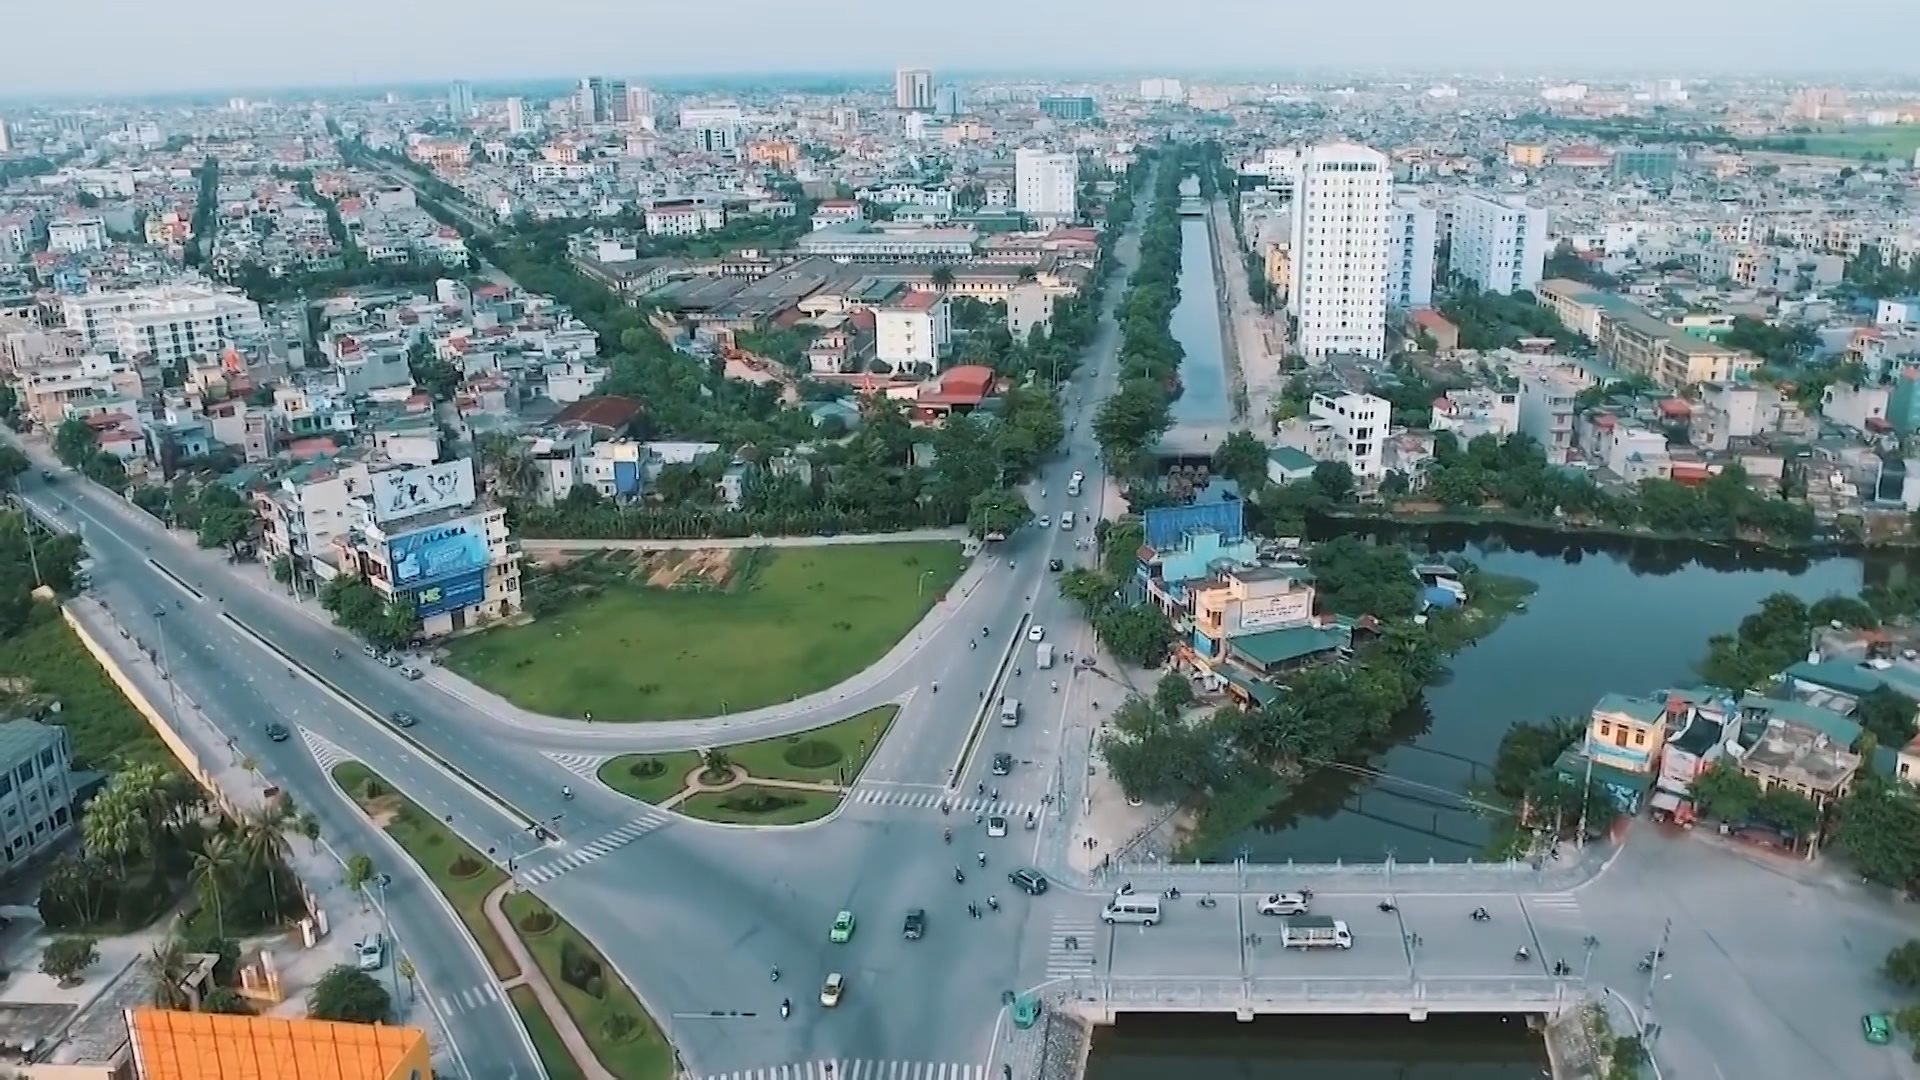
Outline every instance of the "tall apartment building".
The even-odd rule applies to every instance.
[[[66,326],[80,333],[91,350],[111,349],[129,361],[145,356],[164,366],[191,356],[219,352],[230,346],[260,337],[266,331],[257,304],[240,293],[199,285],[162,285],[115,292],[92,293],[62,298]]]
[[[932,72],[928,69],[914,68],[901,68],[896,71],[895,96],[895,108],[903,110],[930,111],[934,106],[934,84]]]
[[[1527,373],[1521,377],[1518,403],[1517,430],[1531,437],[1543,447],[1549,462],[1564,465],[1573,446],[1573,423],[1577,396],[1582,387],[1570,377],[1554,372]]]
[[[1288,298],[1289,312],[1297,319],[1299,350],[1307,359],[1320,359],[1335,354],[1351,354],[1377,359],[1384,355],[1389,256],[1388,231],[1393,198],[1391,166],[1385,154],[1353,143],[1333,143],[1313,147],[1303,156],[1293,209],[1291,255],[1294,277]]]
[[[449,115],[456,123],[471,117],[474,113],[475,105],[472,87],[468,81],[460,80],[450,83],[447,96]]]
[[[507,98],[506,105],[506,119],[509,134],[521,134],[528,130],[526,107],[524,98],[515,96]]]
[[[1390,212],[1388,231],[1387,307],[1404,310],[1431,305],[1437,237],[1438,212],[1433,207],[1424,205],[1416,195],[1404,194],[1396,197]]]
[[[625,95],[625,114],[623,121],[633,123],[646,123],[651,121],[655,111],[655,103],[652,91],[646,87],[628,85]]]
[[[0,117],[0,153],[5,153],[10,152],[12,148],[7,126],[4,117]]]
[[[1065,122],[1075,122],[1089,120],[1095,116],[1097,109],[1094,99],[1090,96],[1079,95],[1075,96],[1051,96],[1041,98],[1037,105],[1043,115]]]
[[[1078,159],[1075,153],[1052,153],[1041,150],[1023,148],[1016,151],[1016,169],[1015,188],[1017,209],[1046,226],[1072,221],[1077,213],[1078,175]]]
[[[1332,446],[1337,457],[1346,463],[1354,476],[1361,479],[1377,478],[1384,474],[1384,445],[1391,421],[1391,403],[1381,397],[1363,393],[1344,393],[1337,396],[1314,394],[1309,403],[1310,422],[1314,427],[1325,428],[1332,438]]]
[[[582,78],[575,92],[574,108],[577,121],[582,124],[624,122],[628,108],[627,87],[624,81],[601,76]]]
[[[14,719],[0,723],[0,809],[5,809],[0,818],[0,875],[8,874],[19,866],[60,846],[75,827],[74,794],[71,777],[71,753],[67,729],[27,719]]]
[[[1541,279],[1548,250],[1548,222],[1546,209],[1529,205],[1523,195],[1498,196],[1470,193],[1461,196],[1454,207],[1450,261],[1451,272],[1473,283],[1483,291],[1504,294],[1532,290]]]

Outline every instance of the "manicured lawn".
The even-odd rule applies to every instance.
[[[519,968],[484,914],[484,898],[507,879],[505,874],[431,815],[394,790],[392,785],[358,762],[343,762],[332,769],[333,778],[419,865],[448,900],[482,950],[495,974],[503,979],[519,975]],[[464,878],[453,873],[454,864],[463,860],[480,871]],[[377,783],[380,793],[369,798],[367,792],[368,781]],[[378,867],[383,853],[368,852]]]
[[[833,793],[758,786],[750,783],[722,792],[707,792],[696,795],[679,804],[675,810],[697,819],[728,824],[793,825],[818,820],[833,812],[841,797]]]
[[[599,779],[613,789],[634,799],[655,804],[661,803],[684,788],[687,776],[700,765],[699,755],[693,751],[674,751],[665,753],[621,755],[603,764],[598,774]]]
[[[585,1075],[569,1053],[557,1030],[540,1005],[534,991],[523,984],[508,991],[511,1002],[527,1030],[539,1058],[550,1080],[584,1080]]]
[[[734,563],[738,576],[725,588],[654,588],[630,581],[617,581],[525,626],[500,628],[452,642],[447,665],[460,674],[534,712],[576,718],[592,711],[595,721],[644,721],[720,715],[782,702],[835,685],[876,662],[911,629],[958,577],[963,564],[958,543],[930,542],[775,549],[740,553]]]
[[[880,706],[824,728],[801,734],[773,738],[724,748],[729,759],[757,778],[822,783],[851,784],[899,711],[897,705]]]
[[[622,1080],[670,1080],[674,1073],[672,1051],[636,996],[605,958],[565,920],[557,918],[536,896],[524,892],[508,895],[503,906],[519,928],[531,916],[551,918],[551,927],[539,933],[519,932],[527,947],[603,1066]]]
[[[1868,159],[1894,158],[1910,164],[1915,148],[1920,148],[1920,124],[1880,127],[1844,128],[1805,135],[1807,154]],[[1786,134],[1784,138],[1796,137]]]
[[[181,767],[147,722],[123,696],[64,620],[50,610],[35,613],[43,620],[23,633],[0,642],[0,677],[16,681],[3,697],[12,698],[15,691],[30,698],[59,700],[62,709],[59,721],[68,731],[76,764],[112,771],[133,764],[158,762],[173,770]]]

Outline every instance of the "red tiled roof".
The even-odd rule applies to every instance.
[[[569,405],[553,418],[555,424],[578,423],[611,431],[624,429],[643,409],[643,404],[635,399],[614,395],[607,395],[581,399]]]

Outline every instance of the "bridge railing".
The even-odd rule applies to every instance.
[[[1351,979],[1258,977],[1252,978],[1107,978],[1080,975],[1067,980],[1059,990],[1060,1000],[1126,1011],[1152,1011],[1156,1008],[1230,1010],[1241,1007],[1284,1009],[1310,1003],[1442,1008],[1475,1003],[1514,1012],[1552,1011],[1584,999],[1586,987],[1580,980],[1536,977],[1499,978]]]
[[[1425,888],[1553,891],[1577,885],[1591,877],[1601,852],[1595,848],[1592,858],[1560,861],[1513,860],[1450,862],[1408,862],[1260,863],[1238,860],[1225,863],[1174,862],[1156,859],[1118,859],[1105,863],[1091,875],[1096,886],[1131,882],[1139,891],[1160,891],[1170,886],[1201,891],[1290,891],[1304,887],[1354,891],[1415,891]]]

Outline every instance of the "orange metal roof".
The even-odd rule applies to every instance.
[[[142,1080],[386,1080],[409,1053],[425,1040],[424,1032],[414,1028],[145,1009],[129,1013],[129,1026]]]

